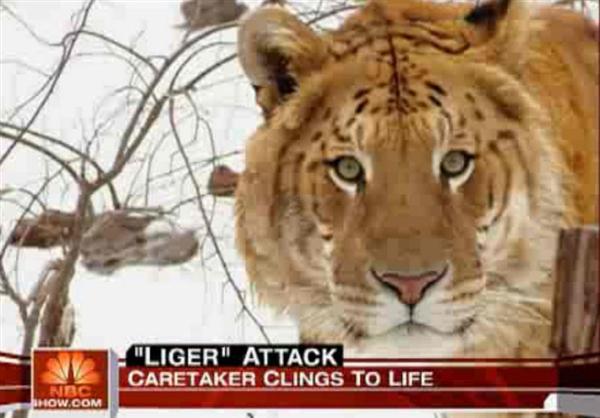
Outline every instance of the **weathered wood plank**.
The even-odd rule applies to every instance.
[[[561,231],[556,266],[556,285],[554,301],[554,311],[553,330],[550,349],[559,357],[596,352],[600,351],[600,280],[598,274],[599,231],[598,226],[586,226]]]

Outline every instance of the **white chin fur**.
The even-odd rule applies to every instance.
[[[355,344],[344,347],[344,356],[349,357],[363,358],[374,357],[407,358],[450,358],[456,355],[462,346],[459,335],[441,335],[421,327],[417,329],[406,327],[399,327],[385,334],[372,337],[368,337],[360,340]]]

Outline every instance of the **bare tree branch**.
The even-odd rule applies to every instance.
[[[5,162],[18,145],[24,152],[41,155],[45,169],[42,178],[25,185],[12,185],[0,191],[0,201],[18,207],[19,214],[4,238],[0,252],[0,295],[16,305],[24,329],[21,350],[26,355],[36,345],[69,345],[73,339],[75,306],[70,302],[70,286],[75,277],[78,260],[94,271],[109,273],[122,265],[146,263],[156,265],[185,262],[199,251],[202,264],[212,260],[223,273],[224,285],[233,290],[233,296],[240,307],[239,318],[248,318],[267,342],[271,341],[266,328],[255,314],[224,253],[224,238],[217,235],[213,221],[217,196],[232,195],[238,174],[223,165],[225,159],[240,154],[239,150],[219,153],[217,140],[200,92],[241,77],[220,77],[211,79],[237,58],[230,50],[235,44],[221,40],[221,35],[237,26],[235,20],[246,7],[233,0],[189,0],[188,4],[229,8],[227,13],[195,9],[186,11],[189,30],[203,29],[187,39],[167,56],[143,54],[135,48],[135,42],[126,44],[100,31],[89,29],[88,23],[94,0],[85,3],[74,29],[67,32],[58,43],[49,43],[13,11],[5,8],[39,42],[49,47],[62,47],[62,55],[51,73],[35,71],[47,78],[38,89],[15,106],[7,120],[0,122],[0,139],[11,142],[0,159],[0,164]],[[91,126],[81,116],[78,143],[33,127],[54,93],[66,80],[65,67],[97,55],[126,63],[126,82],[103,95],[93,114]],[[21,247],[57,247],[61,251],[48,262],[27,292],[20,291],[18,271]],[[168,219],[181,212],[193,211],[201,217],[200,244],[195,233],[182,229]],[[354,7],[339,1],[333,9],[302,9],[302,17],[313,24]],[[105,46],[106,51],[75,50],[77,41],[83,37]],[[164,187],[180,187],[173,201],[156,198],[157,191]],[[10,120],[35,101],[33,112],[22,124]],[[149,228],[158,220],[165,221],[168,227],[157,232]],[[46,202],[51,192],[61,197],[61,205]],[[133,218],[151,220],[132,227]],[[6,267],[9,257],[15,257],[12,270]],[[211,172],[207,191],[200,188]],[[103,199],[108,196],[113,208],[106,208]],[[203,145],[200,154],[192,154],[199,144]],[[215,59],[205,60],[212,51],[216,52]],[[19,412],[16,416],[25,417],[28,412]],[[105,154],[108,139],[110,155]],[[13,64],[29,66],[27,61]],[[202,62],[200,69],[195,69],[197,62]]]
[[[0,167],[12,152],[26,131],[29,130],[45,106],[57,85],[71,56],[79,36],[79,32],[85,27],[90,12],[95,0],[90,0],[84,8],[83,16],[80,24],[78,30],[74,33],[72,41],[65,47],[63,55],[58,65],[51,78],[48,79],[48,88],[46,93],[40,102],[33,114],[25,125],[22,131],[18,135],[16,140],[12,143],[0,158]]]

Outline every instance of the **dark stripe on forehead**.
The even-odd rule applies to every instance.
[[[336,125],[335,125],[333,129],[332,135],[337,141],[338,142],[343,143],[347,143],[351,142],[351,138],[347,135],[341,132],[340,128]]]
[[[434,91],[434,92],[443,96],[447,96],[447,92],[438,84],[431,81],[425,81],[425,86]]]
[[[444,107],[443,106],[441,102],[438,98],[433,95],[429,95],[428,98],[431,103],[440,108]]]
[[[360,99],[369,93],[372,90],[369,88],[364,88],[359,90],[358,90],[353,97],[354,100],[358,100]]]
[[[376,18],[362,24],[356,23],[348,25],[333,33],[330,51],[335,58],[340,60],[350,55],[356,54],[362,48],[373,48],[377,41],[388,38],[405,40],[403,48],[405,52],[412,48],[417,50],[424,47],[434,48],[444,53],[454,55],[462,54],[470,48],[470,44],[462,34],[443,33],[443,29],[423,22],[404,20],[395,22],[386,18],[382,11]]]
[[[369,103],[369,101],[368,99],[364,99],[357,105],[354,112],[356,113],[354,114],[360,114],[366,107]]]

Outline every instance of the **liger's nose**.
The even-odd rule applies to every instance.
[[[446,275],[448,267],[447,264],[444,268],[438,271],[428,271],[423,273],[412,275],[405,275],[394,272],[374,272],[375,277],[396,292],[400,301],[408,305],[415,305],[421,300],[428,289],[436,282]]]

